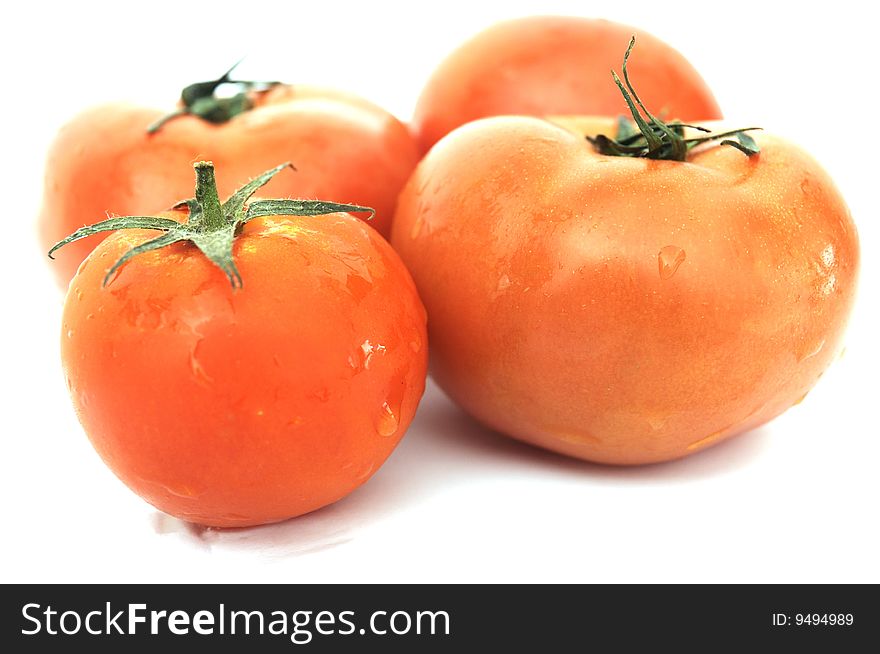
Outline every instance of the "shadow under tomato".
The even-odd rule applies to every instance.
[[[210,529],[187,524],[162,514],[154,518],[154,526],[159,533],[178,533],[197,546],[253,549],[271,557],[303,555],[342,545],[354,539],[359,528],[455,486],[496,478],[500,481],[514,478],[564,479],[572,483],[596,486],[621,483],[646,485],[693,482],[730,473],[751,463],[766,448],[767,432],[763,427],[741,435],[689,457],[671,462],[631,467],[601,465],[564,457],[505,437],[479,425],[447,398],[430,380],[423,401],[407,435],[387,462],[368,483],[339,502],[309,514],[276,524],[244,529]]]
[[[270,558],[293,556],[311,553],[333,548],[351,541],[354,536],[352,517],[339,516],[338,503],[318,511],[293,519],[277,523],[255,527],[222,529],[206,527],[186,522],[157,511],[152,515],[152,523],[155,531],[160,534],[176,534],[199,549],[210,550],[214,548],[250,549]]]
[[[450,401],[435,386],[431,388],[439,398],[424,407],[418,417],[422,433],[417,436],[425,439],[416,455],[427,457],[431,468],[444,470],[436,481],[453,476],[471,476],[474,468],[486,469],[508,476],[522,472],[528,475],[566,475],[591,483],[607,480],[626,480],[649,483],[664,482],[679,483],[717,476],[738,470],[752,462],[766,447],[767,431],[763,428],[752,430],[688,457],[668,462],[635,466],[619,466],[593,463],[564,456],[512,439],[479,424]],[[452,472],[442,462],[443,457],[452,468]]]
[[[591,463],[556,454],[507,437],[480,425],[450,401],[434,384],[429,382],[429,388],[412,429],[413,433],[405,438],[398,451],[374,479],[397,487],[395,494],[404,495],[411,501],[418,498],[419,492],[441,492],[444,487],[489,475],[505,478],[516,476],[531,477],[567,477],[573,481],[594,485],[612,481],[616,483],[686,483],[730,473],[748,465],[757,458],[767,445],[767,429],[757,428],[683,459],[662,463],[637,466],[616,466]]]

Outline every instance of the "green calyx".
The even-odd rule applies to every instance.
[[[720,141],[720,145],[728,145],[734,147],[750,157],[760,153],[759,145],[745,132],[762,129],[753,127],[717,133],[700,126],[690,125],[675,121],[667,123],[651,114],[644,105],[629,80],[627,69],[628,60],[636,40],[633,36],[624,56],[622,68],[624,82],[612,69],[612,77],[620,90],[632,115],[633,122],[622,116],[618,122],[618,133],[614,139],[604,135],[586,138],[600,154],[611,156],[638,157],[659,160],[686,161],[689,152],[698,145],[713,141]],[[685,128],[694,129],[706,135],[685,138]]]
[[[255,91],[266,91],[280,82],[265,82],[234,80],[230,79],[232,72],[241,62],[239,61],[220,77],[214,80],[192,84],[184,88],[181,94],[181,108],[162,117],[147,128],[149,135],[157,132],[169,121],[184,115],[196,116],[208,122],[218,124],[226,122],[238,115],[253,108],[251,93]],[[215,94],[220,86],[235,87],[237,92],[227,97],[219,97]]]
[[[134,256],[183,241],[191,242],[226,275],[234,289],[242,287],[242,279],[235,265],[232,250],[233,241],[240,227],[253,219],[266,216],[312,216],[343,212],[368,212],[371,219],[376,211],[367,207],[316,200],[282,199],[257,200],[247,204],[252,195],[285,168],[295,169],[289,162],[266,171],[238,190],[223,203],[219,202],[213,163],[200,161],[194,165],[196,176],[195,197],[176,204],[174,208],[187,208],[189,213],[186,222],[181,223],[171,219],[152,216],[132,216],[116,217],[79,229],[53,246],[48,254],[51,259],[55,251],[69,243],[98,233],[123,229],[151,229],[164,233],[127,251],[110,269],[104,277],[103,286],[107,285],[116,271]]]

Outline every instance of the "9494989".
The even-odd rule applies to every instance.
[[[796,613],[792,614],[784,613],[772,613],[772,625],[779,627],[789,626],[810,627],[833,627],[838,626],[846,627],[854,625],[854,617],[852,613]]]

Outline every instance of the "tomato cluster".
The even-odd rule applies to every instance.
[[[613,464],[639,464],[679,458],[768,421],[802,399],[839,351],[855,293],[859,254],[857,233],[844,201],[823,169],[797,146],[760,131],[727,128],[710,90],[682,55],[649,34],[605,21],[557,17],[521,19],[493,26],[456,50],[430,77],[409,126],[369,102],[334,90],[220,79],[188,86],[173,113],[114,104],[87,111],[62,130],[49,155],[41,230],[62,282],[70,281],[63,314],[62,357],[74,407],[94,447],[122,481],[157,508],[187,520],[222,527],[259,524],[294,517],[336,501],[367,480],[388,457],[414,417],[426,380],[429,344],[432,374],[447,394],[480,422],[506,435],[574,457]],[[633,33],[620,73],[608,76]],[[234,96],[217,96],[220,85],[238,85]]]

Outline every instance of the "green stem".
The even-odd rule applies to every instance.
[[[163,116],[148,126],[147,131],[149,135],[158,131],[168,122],[183,115],[185,115],[189,113],[188,109],[184,108],[170,113]]]
[[[202,218],[201,225],[203,231],[214,231],[225,226],[227,222],[220,202],[216,184],[214,168],[212,163],[203,161],[194,164],[196,175],[195,199],[201,209]]]
[[[189,212],[186,222],[182,223],[166,218],[151,216],[125,216],[113,218],[81,228],[53,246],[49,252],[50,259],[56,250],[67,244],[98,233],[126,229],[150,229],[162,232],[159,236],[135,246],[123,254],[107,272],[104,279],[105,286],[112,281],[115,272],[135,256],[160,249],[177,242],[188,242],[195,246],[213,263],[221,269],[234,289],[242,288],[242,279],[233,260],[232,246],[241,226],[254,219],[267,216],[312,216],[343,212],[368,212],[371,219],[375,212],[369,207],[318,200],[288,199],[249,201],[255,192],[286,168],[295,170],[291,164],[286,163],[264,172],[239,189],[223,203],[219,201],[213,164],[209,162],[199,162],[194,165],[196,176],[195,197],[176,203],[174,209],[187,208]]]
[[[230,76],[241,60],[217,79],[188,85],[181,93],[181,100],[182,107],[160,118],[147,127],[148,134],[156,133],[167,123],[182,116],[192,115],[211,123],[218,124],[225,123],[240,114],[253,108],[251,93],[266,91],[281,82],[263,82],[247,80],[231,80]],[[216,92],[222,86],[234,86],[238,92],[228,97],[217,97]]]
[[[639,157],[658,160],[685,161],[693,148],[702,143],[720,140],[720,144],[733,146],[748,156],[757,155],[761,149],[746,132],[761,129],[756,127],[745,128],[714,134],[704,127],[688,125],[677,121],[667,123],[651,114],[641,100],[630,81],[627,68],[628,60],[637,39],[633,36],[625,53],[622,66],[623,82],[612,69],[612,78],[619,89],[631,113],[635,126],[623,118],[618,123],[618,133],[616,139],[603,134],[593,137],[586,137],[599,153],[608,156]],[[685,138],[683,130],[689,127],[708,134],[704,136]]]

